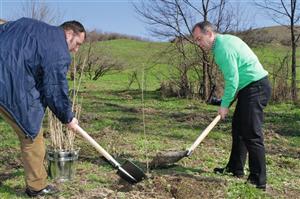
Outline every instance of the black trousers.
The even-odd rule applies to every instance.
[[[232,122],[232,148],[230,157],[227,168],[237,174],[244,174],[244,168],[246,157],[248,151],[249,157],[249,164],[250,174],[249,179],[259,185],[266,185],[266,163],[265,156],[264,137],[262,131],[262,127],[264,116],[263,110],[266,106],[271,96],[271,88],[267,77],[265,77],[260,80],[253,82],[244,88],[240,90],[237,96],[237,103]]]

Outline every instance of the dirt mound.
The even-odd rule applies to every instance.
[[[135,185],[131,185],[122,180],[117,182],[111,186],[106,188],[97,188],[87,192],[71,197],[72,199],[83,198],[119,198],[142,199],[170,199],[174,198],[178,199],[195,198],[224,198],[224,195],[226,187],[226,183],[225,181],[213,178],[196,176],[190,175],[177,175],[173,176],[167,175],[162,175],[160,176],[154,176],[142,182]]]

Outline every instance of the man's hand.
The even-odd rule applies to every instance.
[[[218,111],[218,112],[221,117],[222,120],[223,118],[223,121],[226,117],[229,111],[229,109],[224,107],[220,107]]]
[[[75,132],[76,131],[76,127],[78,124],[78,120],[74,117],[70,123],[66,124],[69,129]]]

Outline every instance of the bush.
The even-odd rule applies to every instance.
[[[103,33],[99,31],[93,30],[95,31],[87,32],[87,39],[85,39],[89,42],[104,41],[110,40],[123,39],[135,40],[139,41],[143,41],[147,40],[137,36],[133,36],[117,33]]]
[[[180,90],[177,85],[172,82],[168,81],[163,81],[162,83],[161,81],[160,87],[161,88],[157,89],[160,93],[162,97],[166,98],[167,97],[176,97],[180,96]]]

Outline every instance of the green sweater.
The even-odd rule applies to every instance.
[[[225,107],[228,108],[231,102],[234,98],[237,92],[252,82],[259,80],[268,75],[268,73],[262,66],[257,57],[253,52],[248,46],[248,45],[239,38],[235,36],[231,35],[227,35],[217,34],[214,46],[212,50],[214,57],[216,63],[222,72],[224,77],[225,83],[224,94],[222,100],[221,107]]]

